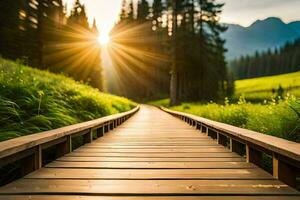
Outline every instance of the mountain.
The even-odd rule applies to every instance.
[[[297,22],[292,22],[287,25],[292,29],[293,29],[300,34],[300,21],[295,21]]]
[[[239,25],[233,24],[225,24],[228,26],[228,30],[221,36],[226,40],[226,48],[229,50],[226,57],[230,60],[239,57],[243,55],[253,55],[257,51],[264,51],[270,48],[278,47],[283,45],[289,41],[293,41],[300,37],[300,21],[298,21],[286,24],[279,18],[271,17],[264,20],[258,20],[248,27],[244,27]]]

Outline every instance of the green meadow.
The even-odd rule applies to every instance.
[[[293,141],[300,142],[300,102],[293,97],[285,100],[280,100],[280,102],[268,102],[264,104],[247,102],[243,99],[240,99],[238,103],[231,103],[227,100],[224,104],[210,103],[205,104],[201,103],[183,103],[178,106],[170,107],[171,109],[200,116],[209,119],[233,125],[239,127],[248,129],[267,134],[286,139]],[[150,103],[159,106],[168,107],[169,99],[156,101]]]
[[[235,99],[239,99],[239,97],[243,95],[247,101],[258,101],[270,100],[278,95],[278,90],[280,87],[284,90],[282,96],[291,95],[298,97],[300,97],[300,72],[291,73],[280,75],[264,77],[250,79],[240,80],[235,81]]]
[[[185,102],[178,106],[171,107],[171,109],[196,115],[213,120],[252,130],[271,135],[286,139],[293,141],[300,142],[300,103],[299,99],[300,95],[300,72],[281,75],[236,81],[236,91],[235,96],[232,101],[225,97],[225,101],[216,103],[214,102],[207,103],[195,102]],[[159,106],[169,107],[169,99],[155,101],[149,103]],[[278,96],[278,87],[282,87],[282,93]]]
[[[121,112],[128,111],[137,105],[128,99],[99,92],[98,90],[91,87],[75,81],[62,75],[57,75],[44,71],[37,70],[12,61],[5,60],[0,58],[0,141],[57,128],[86,121]]]

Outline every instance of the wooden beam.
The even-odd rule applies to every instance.
[[[273,159],[273,177],[280,180],[281,181],[292,187],[296,188],[297,186],[297,179],[296,181],[297,175],[297,168],[293,166],[281,159],[280,158],[277,154],[274,153],[272,157]]]

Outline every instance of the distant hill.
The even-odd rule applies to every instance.
[[[237,79],[241,79],[257,77],[273,75],[288,73],[293,72],[300,71],[300,38],[292,42],[290,42],[279,49],[275,51],[268,51],[257,53],[253,56],[248,56],[228,62],[230,67],[234,73]]]
[[[258,20],[248,27],[244,27],[239,25],[231,24],[227,24],[228,30],[223,34],[223,38],[227,40],[226,45],[229,51],[227,54],[227,59],[233,59],[239,57],[243,55],[251,55],[255,53],[255,51],[264,51],[268,49],[284,45],[287,41],[292,41],[300,37],[300,21],[298,21],[286,24],[279,18],[271,17],[264,20]]]

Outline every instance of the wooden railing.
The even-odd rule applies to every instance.
[[[107,132],[122,124],[124,122],[139,110],[139,106],[130,111],[105,117],[90,121],[65,127],[40,133],[34,134],[13,139],[6,141],[0,143],[0,168],[8,164],[18,161],[22,161],[21,165],[22,169],[22,175],[25,175],[42,167],[44,159],[43,156],[43,151],[52,147],[54,147],[54,153],[56,158],[63,156],[65,154],[72,152],[72,139],[83,136],[83,143],[91,143],[95,139],[103,136]]]
[[[263,167],[263,154],[265,154],[272,158],[272,165],[273,177],[293,187],[297,187],[297,176],[299,175],[300,167],[300,144],[279,138],[249,130],[210,120],[193,115],[175,111],[164,108],[160,108],[164,111],[183,120],[203,133],[213,138],[220,144],[241,155],[246,157],[246,161],[253,163],[260,167]]]

